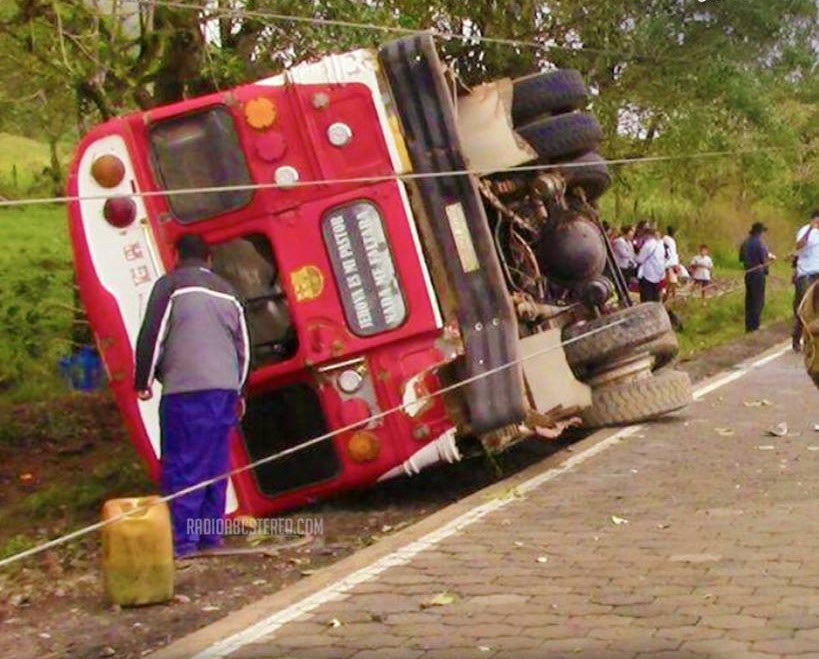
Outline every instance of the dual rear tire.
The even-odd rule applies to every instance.
[[[619,310],[600,318],[566,327],[563,332],[564,348],[568,363],[579,380],[603,383],[592,388],[592,406],[582,413],[586,427],[632,424],[656,418],[685,407],[692,399],[690,379],[687,374],[670,367],[679,352],[678,342],[664,307],[658,303],[647,303]],[[650,356],[649,367],[644,372],[619,380],[600,377],[641,355]]]
[[[538,163],[560,165],[554,169],[562,174],[569,192],[582,190],[586,200],[592,202],[601,196],[611,184],[611,176],[605,163],[597,151],[603,138],[603,130],[594,115],[581,111],[588,101],[588,90],[579,72],[571,69],[561,69],[554,71],[535,74],[513,81],[513,100],[512,115],[516,131],[538,153]]]

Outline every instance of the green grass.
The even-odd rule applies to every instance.
[[[135,496],[139,493],[153,488],[145,473],[144,466],[132,460],[124,459],[113,459],[99,465],[75,483],[52,485],[28,496],[20,503],[20,512],[24,513],[28,519],[40,521],[51,516],[55,510],[69,509],[75,512],[96,515],[104,501],[116,495]]]
[[[107,460],[79,478],[57,482],[27,496],[0,512],[0,537],[5,536],[0,543],[0,559],[13,555],[45,540],[50,534],[49,528],[56,524],[58,528],[50,529],[55,533],[65,533],[97,520],[103,503],[111,498],[141,496],[155,488],[148,478],[143,465],[134,460],[125,450],[120,450],[117,457]],[[33,523],[47,527],[44,535],[41,530],[33,534],[30,530]]]
[[[21,136],[0,132],[0,191],[10,196],[12,192],[23,193],[36,187],[40,180],[44,168],[48,167],[50,163],[50,156],[48,146],[44,143]]]
[[[0,295],[0,324],[4,329],[0,343],[0,390],[4,400],[17,401],[38,399],[66,391],[58,375],[57,364],[60,357],[71,352],[73,289],[73,271],[64,206],[31,206],[18,208],[0,209]]]
[[[744,293],[743,274],[740,270],[716,267],[715,274],[717,278],[730,281],[736,288],[732,291],[716,297],[706,299],[703,304],[698,296],[693,295],[687,300],[674,303],[673,308],[684,324],[684,330],[678,333],[681,358],[686,359],[704,350],[728,343],[745,335],[744,324]],[[766,303],[763,313],[763,327],[792,317],[792,289],[790,282],[790,272],[786,265],[778,264],[773,267],[767,283],[766,294]]]

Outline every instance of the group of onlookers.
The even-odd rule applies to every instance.
[[[704,300],[710,287],[714,265],[707,244],[700,245],[698,252],[690,261],[687,269],[680,261],[674,227],[669,226],[664,234],[647,221],[642,221],[635,226],[624,225],[619,232],[607,231],[615,259],[631,288],[638,289],[641,301],[661,301],[675,296],[678,284],[689,279],[700,288]],[[745,292],[745,328],[749,333],[759,329],[765,301],[765,286],[770,264],[777,258],[769,250],[763,238],[768,228],[761,222],[754,222],[747,237],[740,247],[739,258],[744,268]],[[802,326],[795,314],[805,293],[814,282],[819,281],[819,208],[812,212],[811,221],[797,231],[795,250],[791,255],[794,268],[794,305],[793,348],[797,351],[801,349]]]
[[[635,282],[641,301],[660,301],[665,297],[674,297],[680,282],[690,279],[699,287],[703,298],[711,282],[711,276],[714,265],[709,253],[707,244],[700,245],[699,252],[690,261],[688,269],[681,263],[674,228],[669,226],[664,234],[647,221],[642,221],[635,226],[626,225],[621,228],[620,233],[612,238],[612,247],[615,259],[630,285]]]

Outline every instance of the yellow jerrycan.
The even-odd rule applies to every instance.
[[[157,496],[149,497],[112,499],[104,503],[102,513],[103,522],[117,517],[134,510],[134,513],[102,527],[102,562],[105,593],[111,603],[123,606],[138,606],[169,601],[174,595],[174,558],[170,515],[168,505]]]

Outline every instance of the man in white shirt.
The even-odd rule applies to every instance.
[[[794,320],[792,338],[793,351],[799,352],[801,348],[801,339],[802,329],[801,322],[795,314],[805,293],[812,283],[819,280],[819,209],[815,209],[812,214],[811,221],[797,231],[796,255],[797,253],[794,304]]]
[[[630,225],[626,225],[621,228],[621,234],[612,242],[612,248],[616,262],[623,273],[627,281],[636,276],[636,258],[633,241],[634,237],[634,228]]]
[[[666,267],[665,248],[659,231],[649,232],[637,256],[639,288],[641,302],[655,301],[660,303],[662,295],[662,282],[665,276]]]

